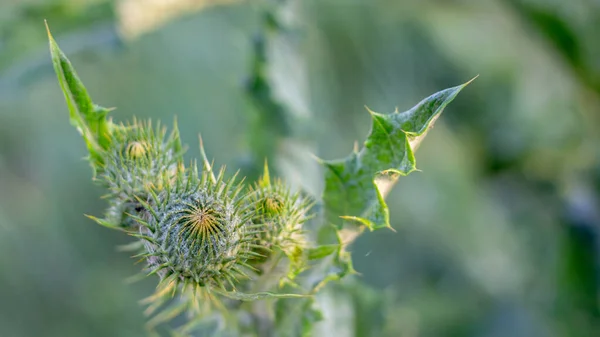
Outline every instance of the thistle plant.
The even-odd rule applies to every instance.
[[[347,158],[336,160],[318,160],[324,167],[325,187],[321,197],[315,200],[302,191],[292,189],[284,180],[271,176],[266,158],[263,173],[256,182],[247,182],[223,168],[217,170],[208,158],[200,141],[201,165],[183,160],[185,149],[175,123],[172,131],[144,120],[116,124],[108,115],[111,110],[95,105],[70,63],[48,31],[52,61],[69,110],[70,121],[82,136],[87,147],[94,181],[107,189],[107,210],[102,218],[88,216],[103,226],[124,232],[132,237],[134,256],[144,262],[143,274],[158,277],[157,291],[146,300],[150,331],[163,322],[177,335],[204,336],[266,335],[271,336],[310,336],[314,324],[322,317],[314,299],[330,281],[336,282],[354,273],[348,246],[362,231],[391,228],[385,197],[399,177],[416,170],[414,151],[443,110],[468,83],[435,93],[407,111],[382,114],[370,111],[372,123],[371,131],[361,149],[356,148]],[[262,74],[262,66],[257,68],[262,82],[261,92],[266,94],[253,96],[263,106],[274,106],[266,78]],[[177,316],[186,323],[175,326],[170,322]]]

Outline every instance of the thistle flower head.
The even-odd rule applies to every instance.
[[[275,246],[290,254],[297,248],[302,248],[305,244],[305,239],[302,228],[303,224],[308,218],[308,212],[311,205],[309,201],[301,196],[298,192],[293,192],[281,180],[277,179],[271,180],[269,173],[267,164],[265,162],[264,174],[255,185],[249,195],[250,204],[253,210],[252,222],[257,225],[261,225],[264,229],[256,235],[255,239],[258,245],[263,247],[269,249]]]
[[[150,122],[143,122],[135,120],[130,124],[113,125],[111,135],[111,144],[104,154],[104,164],[100,170],[99,180],[109,188],[118,192],[138,190],[158,181],[164,171],[174,171],[178,160],[180,160],[182,152],[177,127],[169,137],[166,136],[166,129],[158,124],[155,129]]]
[[[150,122],[142,122],[135,120],[129,125],[114,125],[111,129],[110,145],[103,153],[104,164],[99,168],[97,179],[110,190],[111,203],[107,213],[107,221],[114,225],[128,228],[136,225],[136,222],[127,215],[131,214],[139,216],[142,209],[141,205],[137,199],[149,200],[148,189],[160,187],[165,171],[170,177],[175,175],[183,153],[176,126],[170,136],[166,137],[166,129],[159,126],[153,128]]]
[[[145,240],[146,254],[150,270],[164,278],[172,276],[180,282],[196,284],[200,286],[215,286],[223,289],[227,285],[234,287],[238,277],[246,275],[245,270],[249,266],[246,262],[256,255],[251,249],[254,232],[250,220],[251,214],[238,196],[243,186],[235,183],[235,177],[229,180],[224,180],[224,170],[214,179],[206,170],[199,177],[196,169],[193,167],[176,175],[175,181],[161,192],[153,195],[154,205],[147,205],[152,216],[142,229]]]

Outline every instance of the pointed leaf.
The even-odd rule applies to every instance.
[[[95,168],[103,163],[101,152],[110,145],[109,125],[106,117],[110,109],[103,108],[94,104],[89,96],[85,87],[79,78],[73,67],[68,59],[60,49],[51,34],[46,24],[52,62],[58,78],[59,83],[65,97],[69,111],[71,124],[77,128],[84,138],[89,151],[93,167]]]
[[[327,220],[340,228],[345,220],[359,223],[372,230],[389,226],[389,211],[384,199],[400,175],[407,175],[416,169],[414,152],[428,130],[443,110],[469,82],[462,85],[443,90],[428,97],[410,110],[385,115],[370,111],[372,122],[371,131],[360,151],[355,151],[345,159],[321,161],[325,168],[325,188],[323,195]]]
[[[335,244],[331,244],[329,245],[322,245],[314,248],[310,248],[308,251],[308,259],[311,260],[318,260],[326,257],[332,254],[338,250],[340,246]]]

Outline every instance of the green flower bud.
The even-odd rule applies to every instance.
[[[131,125],[114,125],[111,130],[110,145],[103,153],[103,164],[98,171],[97,179],[110,190],[110,206],[106,213],[106,221],[114,226],[129,228],[136,227],[136,221],[127,215],[132,215],[147,218],[138,199],[150,202],[149,189],[161,189],[162,178],[165,173],[171,177],[175,176],[183,152],[181,147],[177,127],[170,136],[166,138],[166,129],[159,126],[153,128],[150,122],[139,122],[135,120]]]
[[[250,219],[251,214],[241,198],[237,198],[243,186],[235,183],[235,177],[225,182],[223,169],[215,180],[206,170],[199,176],[194,166],[193,168],[177,175],[175,182],[158,194],[154,194],[154,205],[146,205],[152,215],[142,230],[149,269],[163,278],[175,279],[179,282],[196,284],[202,287],[210,285],[224,290],[227,284],[234,288],[236,281],[240,276],[244,277],[248,268],[253,269],[246,262],[257,255],[252,250],[256,226],[252,226]]]
[[[250,204],[253,210],[252,222],[257,225],[261,225],[264,229],[255,235],[255,241],[257,245],[268,251],[274,247],[280,248],[286,255],[290,256],[295,254],[306,246],[306,240],[303,229],[303,223],[309,218],[307,215],[311,205],[309,201],[301,196],[298,192],[293,193],[281,180],[277,179],[271,181],[267,165],[265,163],[265,171],[263,176],[259,180],[252,190],[249,195]]]

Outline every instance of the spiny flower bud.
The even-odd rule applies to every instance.
[[[166,138],[166,129],[158,124],[156,128],[152,127],[151,122],[141,122],[134,119],[133,123],[125,125],[114,125],[111,134],[111,145],[104,153],[105,164],[101,167],[98,179],[110,189],[121,191],[139,189],[159,179],[165,171],[174,170],[177,162],[181,157],[183,151],[180,143],[178,131],[176,127],[170,136]]]
[[[298,193],[292,193],[289,187],[278,179],[271,181],[267,164],[265,163],[264,173],[252,190],[249,195],[249,199],[253,209],[252,223],[263,226],[263,230],[256,235],[255,239],[257,245],[269,249],[273,247],[278,247],[289,256],[296,253],[295,251],[304,247],[306,240],[303,233],[302,225],[308,219],[307,215],[310,207],[310,202]]]
[[[210,285],[224,290],[226,283],[234,288],[238,277],[247,275],[245,269],[251,268],[246,262],[258,254],[252,252],[253,238],[257,231],[250,221],[250,213],[239,196],[243,185],[235,183],[235,178],[224,181],[224,170],[215,178],[205,170],[199,178],[195,167],[177,175],[175,182],[159,194],[153,194],[154,205],[146,205],[152,215],[149,221],[145,222],[142,231],[142,236],[145,240],[146,257],[151,271],[158,274],[162,279],[168,278],[184,283],[193,283],[202,287]]]
[[[158,182],[162,182],[162,177],[166,172],[171,177],[175,176],[183,152],[180,144],[179,135],[176,127],[170,136],[166,138],[166,129],[159,126],[153,128],[150,122],[141,122],[134,120],[133,124],[113,126],[112,130],[110,146],[104,153],[104,164],[99,170],[97,179],[109,189],[111,198],[110,207],[107,212],[107,221],[113,225],[125,227],[135,227],[135,221],[130,218],[129,214],[140,216],[142,208],[137,199],[149,200],[149,188],[160,188]]]

